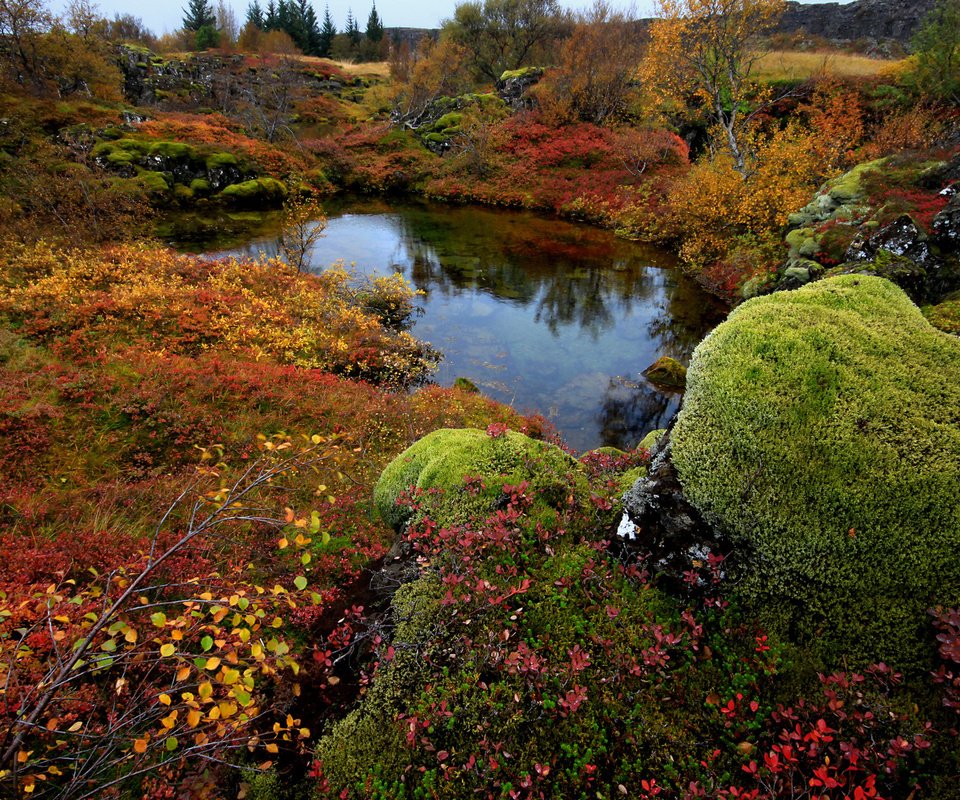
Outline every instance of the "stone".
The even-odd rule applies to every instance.
[[[922,303],[943,293],[947,278],[942,260],[932,254],[927,235],[920,229],[909,215],[905,214],[873,234],[868,230],[859,232],[845,253],[845,262],[834,272],[838,274],[857,273],[884,277],[892,281],[906,291],[915,302]]]
[[[624,517],[619,528],[620,536],[630,541],[629,548],[650,554],[650,562],[657,572],[659,585],[676,593],[687,594],[693,587],[684,579],[684,573],[694,569],[712,553],[719,555],[729,551],[728,540],[717,529],[706,522],[701,514],[685,497],[672,461],[670,437],[669,433],[653,432],[661,434],[646,475],[639,478],[623,496]]]
[[[960,194],[954,194],[947,206],[938,213],[933,221],[933,229],[936,242],[943,248],[954,250],[960,249]]]
[[[513,110],[529,109],[533,107],[533,102],[529,95],[529,89],[538,83],[544,74],[544,69],[537,67],[528,67],[504,72],[496,84],[496,91],[499,97]]]
[[[674,358],[667,356],[661,356],[658,360],[644,370],[642,374],[650,381],[659,385],[673,387],[684,387],[686,380],[686,368]]]

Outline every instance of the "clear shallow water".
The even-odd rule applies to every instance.
[[[445,354],[435,380],[449,386],[458,376],[470,379],[488,395],[525,412],[539,412],[550,419],[573,448],[582,451],[606,444],[629,449],[648,431],[666,424],[678,408],[680,396],[649,383],[640,373],[661,355],[670,355],[686,363],[696,344],[724,314],[715,302],[676,270],[669,254],[615,238],[610,232],[523,212],[426,204],[358,200],[329,205],[326,233],[309,256],[313,269],[319,271],[341,258],[362,274],[400,272],[425,295],[417,302],[423,309],[411,332]],[[219,254],[276,254],[275,218],[261,218],[258,233],[250,224],[258,220],[244,215],[212,224],[181,220],[160,234],[179,247]],[[233,223],[249,237],[241,244],[211,237],[211,230],[223,231]]]

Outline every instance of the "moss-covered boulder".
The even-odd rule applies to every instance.
[[[272,206],[281,204],[287,194],[287,187],[283,182],[269,177],[263,177],[232,184],[225,187],[217,196],[228,203],[245,206]]]
[[[673,434],[673,456],[684,490],[696,507],[730,534],[740,549],[743,594],[769,625],[810,647],[829,664],[861,665],[879,659],[903,668],[923,668],[933,652],[925,611],[932,605],[960,603],[960,348],[954,339],[932,328],[901,290],[881,278],[847,275],[744,303],[698,347],[689,370],[687,394]]]
[[[451,524],[493,509],[504,485],[517,485],[526,480],[537,508],[543,511],[563,505],[575,486],[584,497],[590,493],[578,461],[555,445],[533,439],[516,432],[483,431],[474,429],[440,429],[424,437],[394,459],[383,472],[374,490],[374,502],[383,519],[396,529],[400,527],[413,515],[409,508],[396,502],[411,486],[423,490],[439,489],[443,493],[431,503],[431,513],[440,524]],[[465,477],[481,479],[485,489],[474,483],[469,489],[464,482]]]

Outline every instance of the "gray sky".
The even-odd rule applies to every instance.
[[[178,29],[181,24],[187,0],[176,0],[169,2],[162,0],[95,0],[102,14],[111,18],[116,14],[128,13],[141,18],[144,24],[158,35]],[[458,0],[443,0],[434,3],[427,0],[377,0],[377,9],[386,27],[438,27],[440,20],[451,17]],[[334,23],[340,31],[344,28],[348,10],[352,9],[360,27],[364,28],[371,9],[371,0],[330,0],[329,7]],[[229,0],[241,24],[250,0]],[[637,0],[636,7],[638,16],[650,16],[653,5],[653,0]],[[592,0],[559,0],[563,8],[582,9],[592,4]],[[50,6],[54,13],[61,13],[70,0],[50,0]],[[311,0],[318,17],[322,19],[326,0]],[[267,0],[260,0],[261,6],[266,6]]]

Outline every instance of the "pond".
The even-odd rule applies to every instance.
[[[550,419],[570,446],[581,452],[604,444],[629,449],[649,430],[664,426],[678,409],[680,394],[649,383],[640,373],[663,354],[686,363],[696,344],[724,315],[722,307],[678,271],[669,253],[617,239],[611,232],[525,212],[431,204],[357,199],[329,203],[327,231],[310,254],[312,269],[318,271],[341,259],[364,275],[398,272],[424,294],[418,302],[422,309],[411,332],[442,351],[444,358],[434,379],[442,385],[451,385],[458,376],[471,380],[486,394],[523,412],[539,413]],[[276,216],[234,215],[211,221],[184,218],[166,223],[160,235],[181,249],[220,254],[276,254]]]

